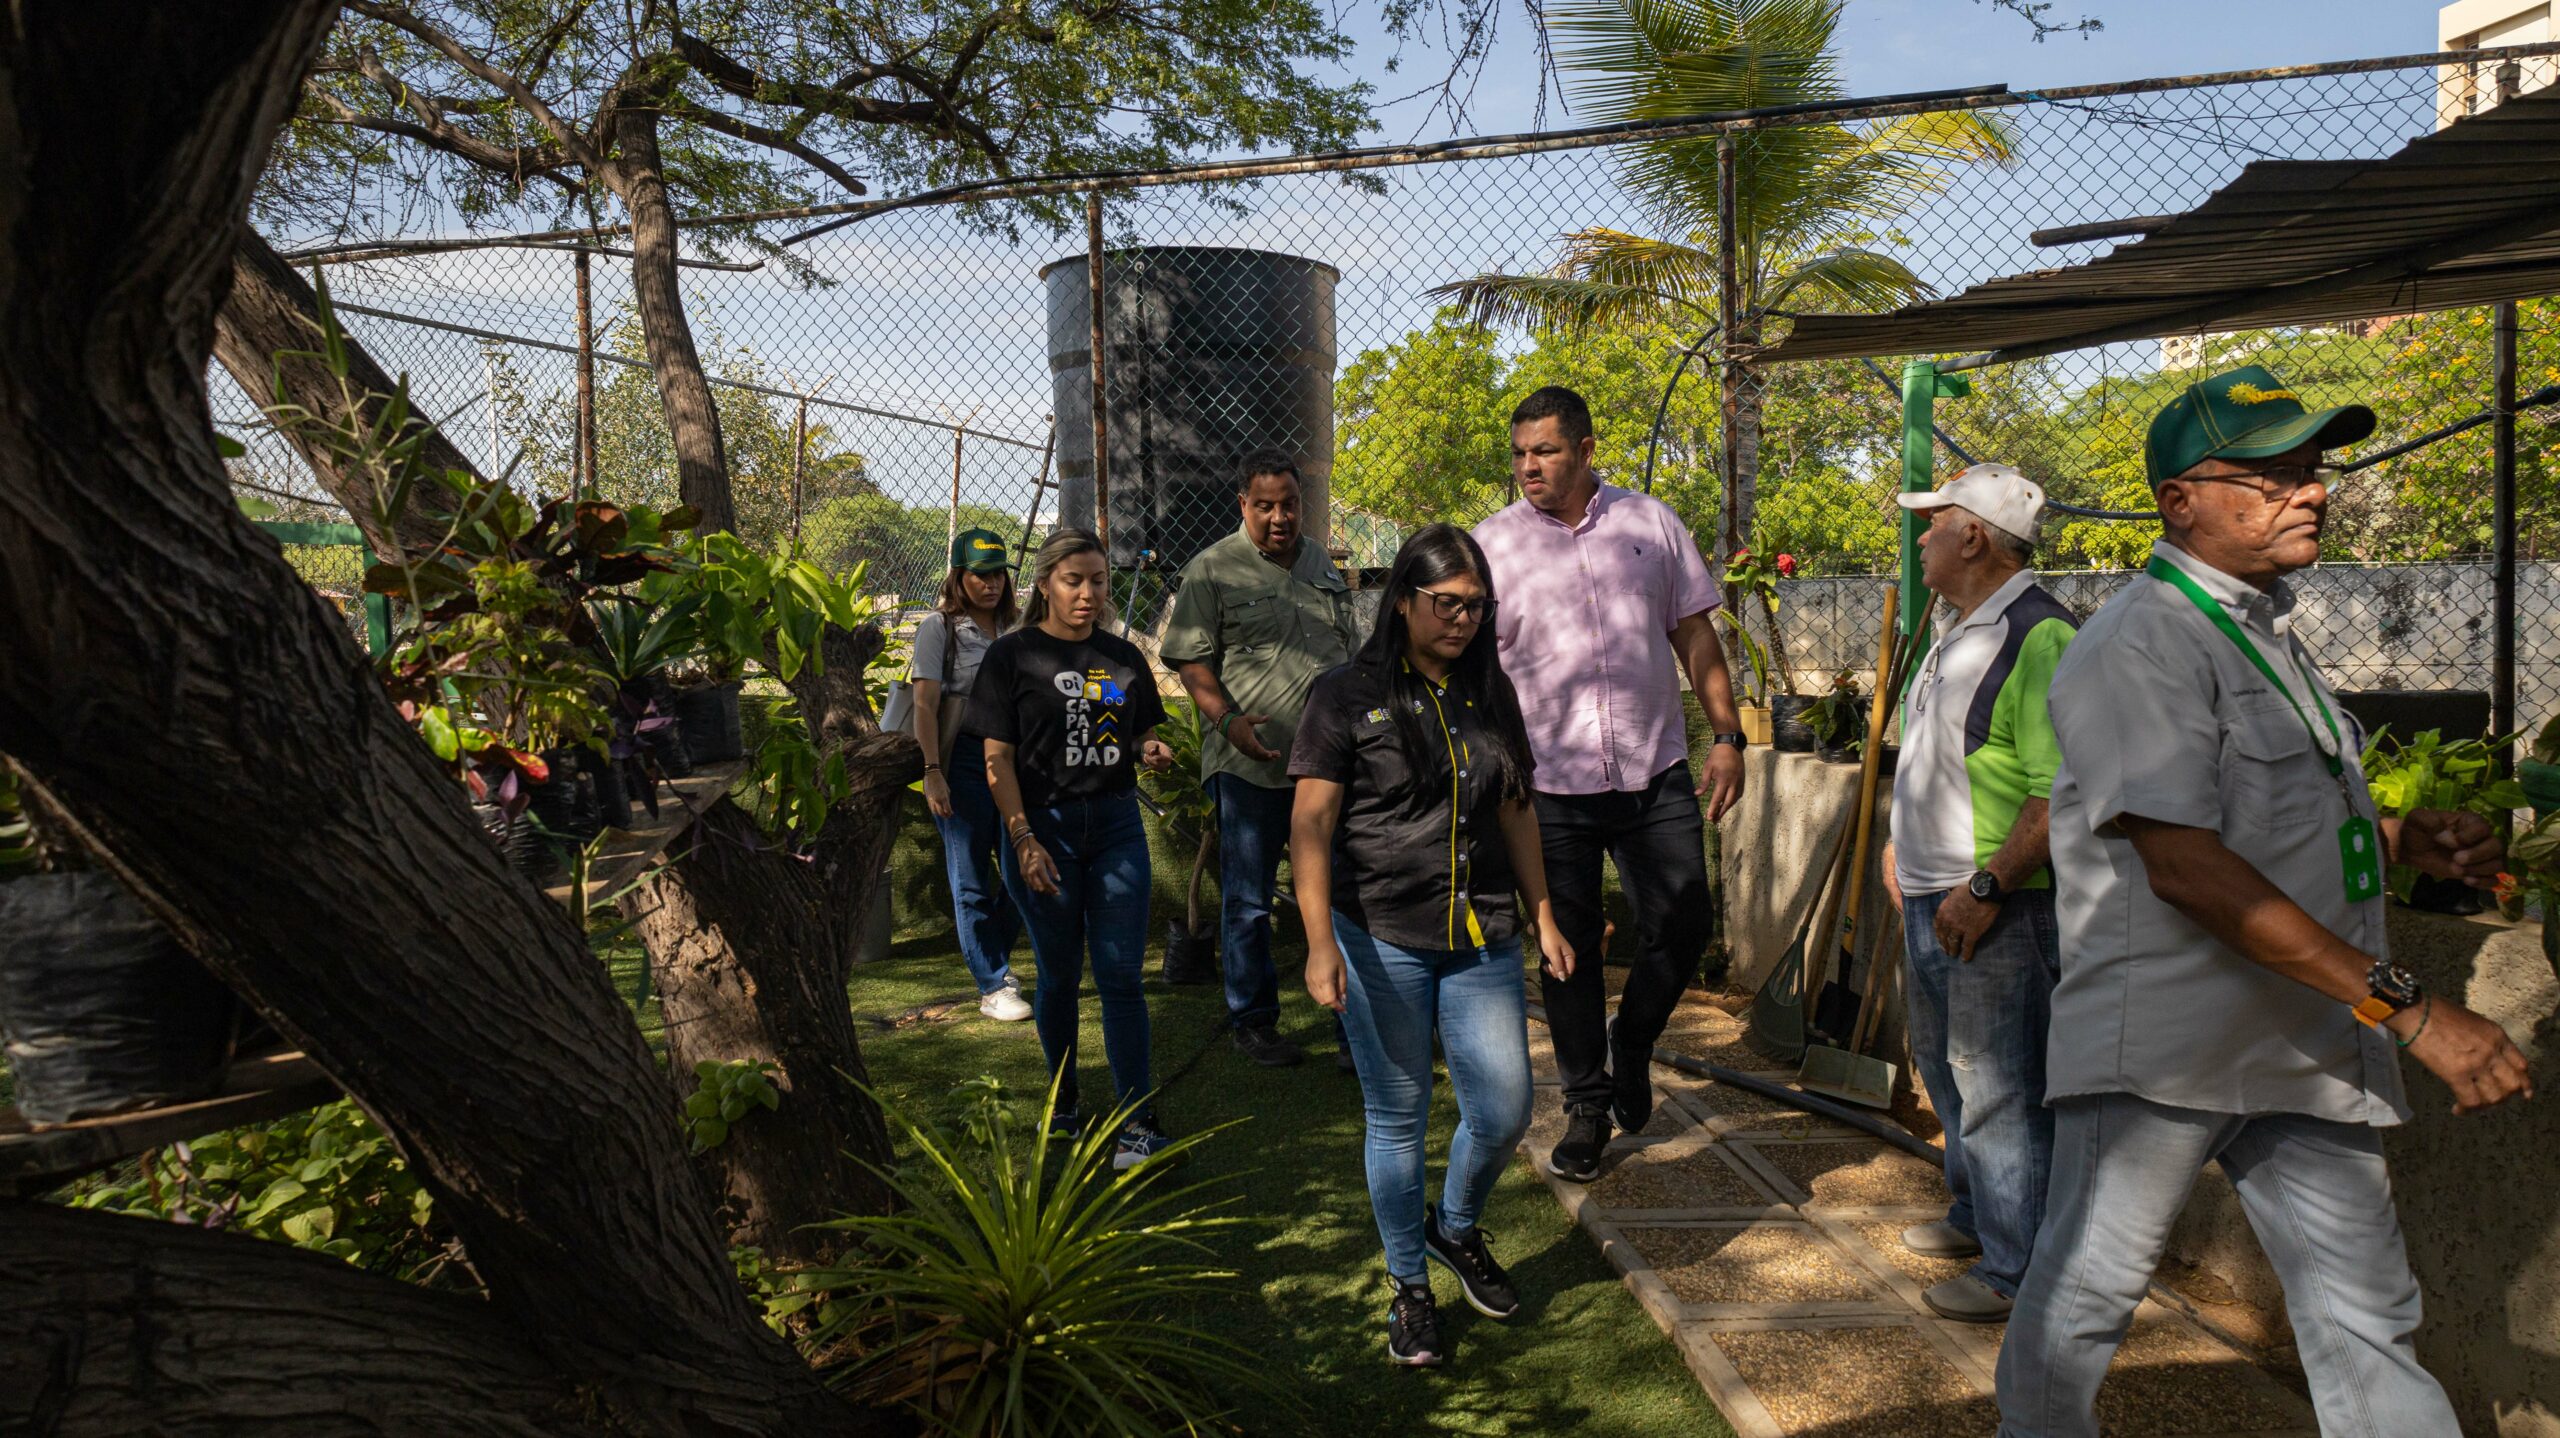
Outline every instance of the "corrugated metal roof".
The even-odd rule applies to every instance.
[[[1992,351],[1997,362],[2201,329],[2231,330],[2317,323],[2473,305],[2560,292],[2560,91],[2544,89],[2416,139],[2386,159],[2256,162],[2197,208],[2089,263],[1995,279],[1953,296],[1883,314],[1805,316],[1762,358],[1778,362],[1872,355]]]

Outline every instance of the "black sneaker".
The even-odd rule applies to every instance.
[[[1654,1097],[1650,1074],[1651,1049],[1648,1045],[1640,1051],[1631,1046],[1622,1046],[1616,1036],[1617,1020],[1613,1015],[1606,1030],[1612,1086],[1611,1119],[1622,1133],[1639,1134],[1649,1122],[1653,1112]]]
[[[1566,1133],[1551,1150],[1547,1163],[1548,1171],[1556,1177],[1570,1182],[1587,1183],[1599,1176],[1601,1156],[1612,1134],[1609,1116],[1600,1109],[1586,1107],[1568,1110]]]
[[[1464,1299],[1480,1314],[1498,1320],[1516,1316],[1521,1305],[1511,1279],[1491,1254],[1481,1228],[1470,1229],[1462,1238],[1452,1239],[1443,1231],[1434,1209],[1427,1209],[1424,1236],[1427,1256],[1448,1268],[1459,1280]]]
[[[1082,1135],[1086,1124],[1079,1107],[1072,1106],[1053,1111],[1048,1122],[1047,1137],[1051,1140],[1074,1140]]]
[[[1397,1283],[1388,1319],[1387,1345],[1390,1361],[1401,1366],[1439,1366],[1446,1358],[1441,1340],[1435,1298],[1428,1281],[1409,1285]]]
[[[1268,1067],[1290,1067],[1300,1063],[1303,1055],[1299,1046],[1281,1037],[1271,1024],[1242,1026],[1235,1030],[1234,1041],[1237,1051],[1256,1063]]]
[[[1124,1171],[1162,1159],[1171,1142],[1150,1119],[1134,1120],[1118,1137],[1111,1164],[1114,1171]]]

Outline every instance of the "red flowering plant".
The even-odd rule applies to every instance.
[[[1787,660],[1777,613],[1780,604],[1776,581],[1795,576],[1797,565],[1792,555],[1782,552],[1765,560],[1748,547],[1736,550],[1728,561],[1723,581],[1737,602],[1716,612],[1752,675],[1750,703],[1763,706],[1772,692],[1797,693],[1792,672]],[[1765,648],[1738,612],[1739,602],[1745,594],[1756,599],[1764,618],[1768,637]]]

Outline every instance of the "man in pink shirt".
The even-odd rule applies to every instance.
[[[1603,936],[1602,856],[1613,859],[1635,920],[1630,971],[1614,1021],[1608,1018],[1602,964],[1578,963],[1570,979],[1543,979],[1543,1001],[1563,1084],[1568,1129],[1548,1160],[1555,1176],[1580,1183],[1594,1178],[1612,1130],[1640,1131],[1651,1118],[1651,1049],[1698,967],[1713,928],[1698,797],[1709,796],[1708,818],[1721,818],[1743,792],[1742,737],[1725,658],[1710,620],[1718,594],[1693,539],[1672,509],[1649,496],[1595,481],[1593,429],[1586,401],[1569,389],[1549,385],[1524,399],[1511,416],[1512,470],[1524,497],[1474,528],[1503,599],[1495,620],[1502,665],[1519,693],[1535,763],[1535,799],[1551,894],[1559,924],[1577,954],[1598,956]],[[1713,732],[1701,783],[1692,786],[1678,669],[1684,665]]]

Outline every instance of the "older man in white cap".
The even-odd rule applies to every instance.
[[[1948,1215],[1905,1232],[1906,1247],[1935,1257],[1980,1256],[1971,1270],[1923,1292],[1931,1309],[1952,1320],[1989,1323],[2006,1320],[2032,1254],[2051,1168],[2053,1124],[2044,1102],[2046,1040],[2060,953],[2048,852],[2047,807],[2059,754],[2046,704],[2053,673],[2076,629],[2075,617],[2036,583],[2030,564],[2044,497],[2041,487],[2007,464],[1975,464],[1932,492],[1903,494],[1899,503],[1930,518],[1920,540],[1923,583],[1953,609],[1909,690],[1884,870],[1887,888],[1903,910],[1909,973],[1909,1030],[1914,1062],[1945,1129]]]

